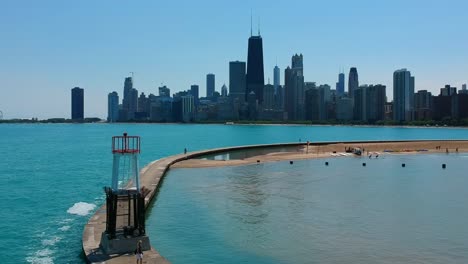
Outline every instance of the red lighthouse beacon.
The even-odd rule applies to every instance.
[[[120,254],[133,252],[135,246],[138,241],[142,241],[143,250],[150,250],[150,243],[145,231],[145,204],[144,195],[140,186],[138,158],[140,153],[140,137],[136,136],[129,136],[125,132],[122,136],[116,136],[112,137],[112,143],[113,163],[111,187],[105,187],[106,199],[106,230],[102,233],[101,240],[101,246],[104,252],[108,254]]]

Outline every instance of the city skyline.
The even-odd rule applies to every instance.
[[[284,85],[284,71],[289,64],[292,54],[300,53],[304,55],[304,81],[335,86],[340,69],[344,68],[347,80],[349,67],[357,67],[359,74],[359,84],[382,84],[392,88],[393,73],[396,69],[407,68],[418,78],[415,90],[427,90],[435,94],[447,83],[460,89],[467,78],[468,67],[464,61],[468,56],[465,46],[467,32],[462,26],[463,11],[468,5],[461,1],[453,1],[445,5],[424,2],[423,6],[408,2],[407,9],[398,11],[397,4],[376,4],[370,1],[357,1],[354,7],[345,1],[335,10],[333,5],[303,2],[301,10],[289,8],[279,3],[267,8],[264,2],[234,5],[225,3],[205,2],[197,6],[189,2],[183,6],[196,8],[201,14],[215,12],[213,21],[192,21],[195,17],[182,9],[177,22],[167,24],[164,20],[168,14],[177,14],[176,4],[157,5],[153,3],[146,3],[136,6],[121,4],[110,16],[109,22],[100,21],[99,15],[108,9],[108,3],[93,3],[94,10],[88,10],[91,2],[75,3],[76,11],[69,11],[62,3],[52,8],[61,11],[56,17],[47,17],[48,11],[41,13],[43,6],[32,2],[28,9],[21,9],[19,4],[11,3],[6,4],[7,13],[1,20],[7,41],[0,44],[0,51],[3,59],[0,63],[0,77],[4,80],[0,102],[0,109],[4,114],[4,118],[59,117],[71,116],[63,109],[70,109],[69,93],[71,87],[78,86],[85,89],[85,117],[95,116],[106,119],[107,113],[107,93],[117,91],[121,95],[123,78],[135,71],[134,86],[140,92],[157,94],[157,89],[163,82],[173,93],[189,89],[193,83],[200,86],[200,96],[204,95],[206,74],[214,73],[216,77],[216,91],[221,92],[220,88],[224,83],[229,84],[229,61],[247,61],[247,39],[250,34],[250,9],[254,14],[253,32],[257,33],[258,17],[261,21],[265,79],[273,79],[273,68],[277,64],[281,71],[281,84]],[[194,35],[187,32],[198,28],[199,37],[185,48],[177,42]],[[125,17],[135,18],[136,22],[126,25],[116,20],[125,10]],[[155,38],[148,35],[153,29],[145,22],[156,22],[154,32],[161,38],[160,42],[154,42]],[[308,10],[315,10],[318,22],[314,23],[305,16]],[[79,23],[83,15],[79,10],[86,10],[92,21]],[[342,38],[340,46],[335,41],[330,32],[340,33]],[[66,31],[64,27],[55,25],[58,21],[66,21],[72,32]],[[375,16],[379,18],[374,26],[368,26],[365,21]],[[399,32],[403,41],[390,40],[393,32]],[[279,20],[283,12],[288,19],[297,14],[297,21]],[[346,19],[353,19],[353,26],[344,27]],[[391,88],[386,90],[390,101],[393,96]],[[30,18],[21,21],[18,14]],[[414,12],[424,13],[414,19]],[[35,21],[42,21],[41,27],[36,26]],[[205,5],[211,5],[208,10],[202,11]],[[46,2],[44,7],[51,7],[51,2]],[[348,41],[351,34],[356,41]],[[455,40],[447,41],[452,36],[456,36]],[[88,43],[83,43],[88,38],[93,39]],[[99,22],[94,29],[92,22]],[[113,29],[104,35],[105,29]],[[288,35],[294,36],[298,41],[291,39]],[[224,22],[230,19],[237,23]],[[368,33],[372,38],[363,38]],[[131,39],[138,39],[134,45]],[[346,14],[354,10],[354,15]]]

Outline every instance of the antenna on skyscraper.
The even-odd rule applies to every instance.
[[[253,28],[252,23],[252,9],[251,12],[251,22],[250,20],[251,24],[251,37],[253,35],[253,31],[252,26]]]

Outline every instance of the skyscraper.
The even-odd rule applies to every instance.
[[[259,32],[258,36],[251,36],[248,41],[248,55],[247,64],[246,87],[246,92],[245,96],[247,101],[249,95],[254,91],[257,100],[260,105],[263,100],[264,76],[263,53],[263,48],[262,39]]]
[[[457,89],[456,87],[452,87],[449,85],[445,85],[445,87],[440,89],[440,95],[445,96],[451,96],[457,93]]]
[[[246,63],[239,61],[231,61],[229,64],[229,95],[233,100],[237,100],[240,102],[245,102],[246,86]]]
[[[221,89],[221,96],[223,97],[227,97],[228,95],[228,90],[225,84],[224,83]]]
[[[292,70],[296,72],[296,75],[301,76],[303,76],[303,55],[301,54],[296,54],[292,56],[292,62],[291,66]]]
[[[78,87],[74,87],[76,88],[71,89],[71,119],[74,120],[83,120],[84,118],[84,89]]]
[[[274,85],[268,84],[264,86],[264,99],[262,104],[262,108],[266,110],[270,110],[274,109],[275,103],[275,90]]]
[[[415,79],[407,69],[401,69],[394,72],[393,77],[393,112],[394,120],[399,122],[404,121],[409,121],[413,120],[413,107],[414,97]]]
[[[161,97],[170,97],[170,90],[167,86],[163,85],[165,86],[162,86],[158,88],[160,98]]]
[[[206,79],[206,97],[210,98],[214,96],[213,95],[215,91],[215,75],[210,73],[211,74],[207,74]]]
[[[133,82],[132,77],[126,77],[124,83],[123,99],[122,104],[124,109],[128,111],[129,104],[128,97],[131,90],[132,88],[133,90]]]
[[[343,73],[339,73],[338,78],[338,82],[336,84],[336,91],[339,97],[344,95],[345,85],[345,74]]]
[[[199,102],[199,86],[197,85],[191,85],[190,93],[194,98],[194,103],[195,107],[198,106]]]
[[[108,114],[107,121],[110,122],[117,122],[119,118],[119,98],[118,93],[114,91],[108,94]]]
[[[432,94],[426,90],[421,90],[414,94],[414,113],[415,111],[414,118],[416,120],[428,120],[432,119]]]
[[[285,85],[284,89],[285,99],[285,109],[290,120],[303,120],[305,116],[304,115],[304,87],[303,64],[303,55],[295,54],[292,58],[291,68],[288,67],[285,71]]]
[[[132,88],[129,92],[127,97],[128,99],[128,107],[127,118],[128,120],[132,120],[135,119],[135,112],[139,111],[138,110],[138,90],[134,88]]]
[[[363,121],[373,123],[377,121],[386,119],[385,118],[386,88],[387,87],[380,84],[376,85],[363,85],[354,90],[354,119]]]
[[[278,93],[278,89],[280,85],[280,68],[276,65],[274,68],[273,77],[274,75],[273,79],[273,83],[275,91],[275,94]]]
[[[358,89],[359,85],[358,75],[357,68],[353,67],[349,69],[350,70],[348,82],[348,96],[352,98],[354,97],[354,90]]]

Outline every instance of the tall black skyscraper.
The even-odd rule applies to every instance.
[[[236,61],[231,61],[229,64],[229,95],[233,100],[237,100],[244,103],[246,95],[246,62]]]
[[[206,97],[210,98],[213,97],[215,90],[215,75],[210,73],[211,74],[207,74],[206,79]]]
[[[345,81],[345,74],[343,73],[339,73],[338,78],[338,82],[336,84],[336,91],[339,96],[340,96],[344,95]]]
[[[133,82],[132,77],[126,77],[124,83],[123,102],[122,100],[123,108],[128,111],[129,105],[129,96],[130,92],[133,87]]]
[[[359,88],[359,84],[358,77],[357,68],[353,67],[351,68],[350,69],[348,83],[348,96],[352,98],[354,97],[354,90],[356,90]]]
[[[84,89],[77,87],[76,87],[71,90],[71,119],[74,120],[83,120],[84,118]]]
[[[199,102],[199,86],[197,85],[191,85],[190,92],[190,93],[194,98],[194,102],[195,106],[198,106]]]
[[[253,91],[255,94],[259,104],[263,103],[263,89],[265,84],[264,81],[264,73],[263,54],[263,50],[262,39],[259,32],[258,36],[251,36],[248,41],[248,55],[247,64],[246,87],[246,101],[249,94]]]

